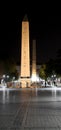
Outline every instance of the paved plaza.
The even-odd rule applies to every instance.
[[[0,89],[0,130],[61,130],[61,89],[46,88],[46,89],[41,88],[41,89],[34,88],[33,90],[32,88],[26,89],[9,89],[5,88],[7,89]]]

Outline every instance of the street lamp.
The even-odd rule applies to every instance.
[[[55,84],[56,74],[54,74],[51,76],[53,83],[54,86]]]

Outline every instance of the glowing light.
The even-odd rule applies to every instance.
[[[9,78],[9,75],[7,75],[7,78]]]
[[[34,82],[39,82],[39,77],[37,75],[33,74],[31,78],[31,81]]]
[[[5,74],[4,73],[3,78],[5,78]]]
[[[33,74],[31,78],[32,82],[35,82],[36,80],[36,75]]]

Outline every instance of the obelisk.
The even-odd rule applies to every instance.
[[[36,82],[36,40],[33,40],[32,44],[33,42],[33,46],[32,57],[32,82]]]
[[[22,22],[22,34],[21,38],[22,36],[21,40],[22,38],[21,45],[21,76],[20,74],[21,80],[21,86],[24,87],[29,87],[30,85],[30,49],[29,36],[29,24],[28,19],[26,14]]]

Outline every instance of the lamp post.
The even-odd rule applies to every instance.
[[[55,85],[56,74],[54,74],[51,76],[53,85]]]
[[[5,74],[2,76],[2,80],[4,85],[8,82],[9,76],[10,75],[5,75]]]

